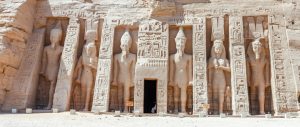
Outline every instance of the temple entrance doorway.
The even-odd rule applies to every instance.
[[[156,113],[157,96],[156,91],[157,93],[157,80],[144,80],[144,113]]]

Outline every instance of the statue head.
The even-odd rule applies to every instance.
[[[215,31],[213,34],[213,39],[216,40],[223,40],[223,33],[222,35],[221,31]]]
[[[85,38],[86,42],[89,42],[87,43],[91,42],[95,42],[96,38],[97,38],[97,34],[96,30],[87,30],[85,34]]]
[[[247,53],[250,59],[254,59],[257,60],[261,59],[265,59],[265,50],[262,43],[260,42],[261,34],[257,32],[253,32],[253,36],[255,37],[255,40],[249,44],[247,51]]]
[[[60,22],[59,22],[54,29],[51,30],[50,35],[50,39],[51,45],[53,48],[57,45],[59,45],[60,40],[61,42],[62,35],[62,31]]]
[[[262,51],[262,47],[263,48],[261,43],[260,40],[261,34],[258,32],[253,32],[253,35],[255,39],[251,44],[252,45],[252,49],[255,55],[255,59],[260,59],[260,55]]]
[[[175,36],[175,40],[177,52],[177,54],[178,52],[181,56],[184,52],[186,41],[186,37],[183,31],[183,27],[180,27],[179,32],[178,31],[176,38]]]
[[[122,36],[121,39],[121,43],[120,47],[122,50],[123,55],[126,55],[128,53],[132,43],[132,39],[130,35],[128,28]]]
[[[215,40],[212,48],[211,55],[212,57],[216,57],[225,59],[226,57],[225,46],[224,48],[223,41],[221,40]]]

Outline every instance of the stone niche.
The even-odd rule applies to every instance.
[[[126,25],[120,25],[122,26],[117,26],[115,29],[114,37],[113,52],[113,58],[111,74],[111,80],[109,96],[109,111],[122,111],[129,110],[130,112],[133,111],[134,92],[134,84],[130,84],[129,93],[129,98],[130,99],[125,102],[123,98],[124,98],[125,90],[124,88],[125,84],[121,84],[125,81],[119,81],[121,75],[117,75],[122,73],[120,69],[122,63],[121,61],[122,51],[121,47],[122,37],[124,42],[126,42],[126,37],[124,37],[126,32],[128,32],[130,36],[131,40],[129,51],[127,54],[130,53],[131,56],[135,56],[136,58],[137,51],[138,33],[138,29],[139,31],[138,25],[134,25],[130,26]],[[131,71],[134,75],[135,70],[135,66],[136,60],[135,61],[133,60],[128,67],[132,69],[128,71]],[[129,76],[131,75],[129,74],[123,75],[125,76]],[[134,81],[134,76],[135,75],[130,76],[133,76],[132,78]],[[133,80],[132,83],[134,83]],[[118,81],[113,81],[116,80]]]
[[[64,42],[68,25],[69,23],[69,19],[67,18],[60,18],[54,17],[51,17],[47,18],[46,30],[45,34],[44,47],[51,45],[50,38],[50,34],[51,30],[58,26],[62,29],[62,37],[60,42],[60,46],[64,46]],[[45,108],[48,104],[49,97],[50,83],[45,77],[46,76],[39,75],[39,79],[38,83],[36,96],[35,107],[37,109],[41,109]],[[42,65],[42,60],[41,63]]]
[[[219,28],[216,28],[220,30],[219,32],[224,33],[220,36],[222,36],[223,44],[225,48],[226,58],[229,62],[230,60],[229,41],[229,15],[219,16],[219,23],[218,21]],[[213,18],[217,18],[217,17],[214,17],[210,18],[206,18],[206,46],[207,64],[208,68],[209,66],[212,49],[214,43],[214,39],[213,30],[216,24],[213,23]],[[225,76],[226,86],[224,94],[223,113],[230,114],[232,114],[232,106],[231,87],[231,73],[227,71],[223,71],[223,72]],[[213,93],[213,89],[212,84],[208,86],[208,102],[210,105],[210,107],[208,111],[208,114],[215,115],[219,114],[219,97]],[[207,71],[207,80],[208,80],[215,77],[209,77],[209,71]],[[214,96],[216,96],[215,99],[214,98],[213,100]]]
[[[254,34],[256,33],[260,35],[259,40],[262,48],[261,53],[259,53],[260,57],[259,61],[263,61],[264,62],[258,62],[256,66],[265,66],[261,68],[263,75],[262,75],[264,82],[265,83],[261,84],[265,86],[264,94],[264,107],[265,113],[270,113],[274,114],[272,94],[270,80],[271,75],[270,64],[270,55],[268,29],[268,16],[263,15],[261,16],[245,16],[243,17],[244,31],[244,41],[246,57],[247,67],[248,92],[249,98],[250,110],[250,114],[255,115],[261,114],[260,113],[259,98],[258,91],[259,91],[257,87],[254,87],[254,80],[259,81],[263,79],[257,78],[253,79],[254,74],[252,74],[255,68],[251,63],[255,63],[253,59],[255,57],[252,48],[252,42],[256,40]]]
[[[90,96],[88,109],[89,111],[91,110],[93,97],[95,80],[96,76],[96,69],[92,69],[92,83],[91,90],[89,95],[82,95],[84,94],[82,91],[82,86],[80,77],[82,77],[83,66],[80,60],[80,56],[81,58],[84,50],[84,47],[87,42],[86,41],[86,35],[87,31],[91,30],[95,30],[96,31],[95,42],[97,59],[99,54],[101,36],[101,32],[103,21],[104,20],[84,19],[79,19],[80,27],[79,41],[78,48],[76,65],[74,73],[74,79],[72,83],[72,93],[70,103],[70,109],[75,109],[79,111],[84,110],[86,98],[85,96]]]
[[[187,26],[182,26],[183,30],[184,33],[186,38],[186,42],[185,46],[184,53],[189,55],[193,55],[193,46],[192,48],[193,42],[193,29],[191,25],[185,25]],[[167,107],[168,113],[173,113],[180,112],[183,107],[181,107],[181,99],[180,101],[181,96],[180,89],[179,92],[179,100],[178,102],[179,108],[177,112],[175,108],[174,96],[175,98],[174,91],[174,86],[173,86],[170,84],[168,84],[168,105]],[[169,28],[169,56],[176,53],[176,45],[175,41],[176,35],[177,35],[180,28],[179,26],[174,25],[170,25]],[[187,113],[192,113],[193,111],[193,89],[192,85],[189,85],[187,88],[186,92],[187,94],[186,103],[186,107],[183,108],[185,108]],[[169,78],[167,79],[170,79],[170,73],[168,75]],[[191,64],[193,64],[192,62]],[[168,71],[170,72],[170,70]]]

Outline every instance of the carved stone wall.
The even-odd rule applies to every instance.
[[[69,25],[67,29],[67,33],[66,38],[64,43],[64,47],[61,58],[60,64],[60,68],[58,74],[57,82],[55,90],[55,92],[53,100],[53,108],[56,108],[62,111],[68,110],[70,105],[70,100],[72,92],[71,87],[72,89],[73,75],[74,69],[76,65],[77,53],[78,46],[79,40],[79,34],[80,26],[77,18],[71,18],[69,21]]]
[[[92,108],[92,112],[98,113],[99,112],[107,112],[109,109],[109,95],[110,89],[111,75],[113,56],[113,51],[114,35],[115,27],[117,27],[113,24],[109,24],[111,23],[106,19],[103,24],[102,33],[101,43],[99,51],[99,57],[97,71],[95,84],[94,89],[94,94]]]
[[[33,26],[35,14],[36,0],[26,0],[12,1],[2,0],[0,3],[0,109],[4,105],[6,105],[6,111],[13,103],[17,105],[23,105],[20,107],[24,108],[24,102],[20,102],[20,104],[16,104],[19,102],[6,101],[7,96],[13,96],[17,93],[10,93],[14,84],[16,84],[15,79],[17,75],[18,71],[22,71],[20,69],[22,63],[22,59],[27,52],[26,48],[29,47],[26,45],[34,40],[29,40],[33,31]],[[29,93],[27,93],[20,93],[25,95]],[[35,102],[29,101],[30,104]],[[3,104],[8,102],[10,104]],[[28,101],[30,100],[26,100],[24,101]],[[14,97],[8,97],[13,98]]]
[[[43,42],[45,33],[45,29],[38,29],[40,30],[35,30],[32,35],[28,41],[28,44],[25,52],[24,59],[21,63],[19,70],[16,76],[9,93],[8,93],[3,106],[2,109],[7,111],[11,109],[13,107],[19,109],[24,109],[28,107],[33,107],[34,105],[36,91],[37,87],[39,71],[41,55],[42,55],[43,46]]]
[[[167,112],[167,94],[168,72],[168,61],[169,55],[168,50],[169,38],[169,34],[168,24],[159,21],[152,20],[148,21],[145,21],[140,24],[138,36],[138,46],[137,61],[135,73],[135,84],[134,109],[140,112],[144,112],[144,84],[144,80],[151,79],[157,80],[157,112]]]
[[[193,113],[196,114],[200,112],[204,112],[208,113],[203,108],[203,104],[208,104],[208,94],[207,79],[206,50],[206,21],[205,17],[202,17],[195,20],[197,21],[193,26]]]
[[[169,46],[169,25],[193,26],[192,30],[193,76],[193,113],[206,112],[203,108],[203,104],[208,104],[207,68],[208,46],[207,40],[211,41],[207,29],[208,19],[213,22],[213,31],[225,28],[224,37],[229,35],[230,55],[232,94],[232,106],[234,114],[249,113],[249,103],[245,73],[245,54],[243,45],[248,42],[242,36],[244,31],[242,27],[244,25],[240,18],[247,16],[264,16],[268,17],[270,59],[271,63],[271,84],[274,109],[278,116],[286,112],[298,110],[296,86],[300,87],[299,70],[300,63],[296,54],[295,58],[288,57],[289,53],[298,54],[299,48],[288,49],[299,45],[296,39],[290,39],[296,35],[289,33],[299,30],[299,15],[299,2],[271,0],[254,0],[250,1],[244,0],[158,0],[92,0],[88,1],[80,0],[0,0],[0,106],[3,102],[2,109],[9,110],[14,107],[22,109],[34,106],[34,96],[36,92],[36,79],[39,66],[40,52],[44,42],[48,43],[46,27],[47,27],[47,18],[57,17],[70,19],[65,41],[61,64],[56,87],[53,107],[64,111],[69,109],[72,90],[73,72],[80,51],[80,24],[77,19],[85,20],[90,19],[105,20],[101,31],[101,44],[99,48],[99,58],[96,76],[92,112],[107,112],[109,108],[112,61],[115,42],[115,26],[139,26],[137,47],[133,48],[137,53],[136,75],[134,93],[134,109],[143,113],[144,80],[157,80],[157,112],[167,112],[167,97]],[[229,15],[229,33],[225,22]],[[221,24],[214,27],[216,22]]]
[[[271,80],[272,88],[273,103],[275,112],[275,114],[279,115],[286,112],[298,110],[299,106],[297,102],[297,95],[296,84],[290,79],[293,79],[292,74],[293,72],[290,63],[291,65],[290,60],[287,56],[291,55],[284,49],[288,48],[286,29],[284,25],[284,19],[282,15],[270,15],[269,18],[269,29],[271,56],[271,68],[272,76]]]
[[[232,72],[231,77],[232,98],[232,105],[233,115],[247,114],[248,116],[249,112],[249,103],[248,90],[246,72],[246,60],[245,56],[246,56],[245,52],[243,34],[243,20],[241,16],[231,16],[229,17],[229,21],[230,33],[229,31],[230,44],[231,72]]]

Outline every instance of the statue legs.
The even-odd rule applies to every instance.
[[[180,97],[179,92],[179,87],[175,85],[174,88],[174,112],[177,113],[178,113],[179,107],[179,95]]]
[[[53,97],[54,95],[56,82],[54,81],[50,81],[50,87],[49,94],[48,107],[47,105],[46,109],[49,110],[52,108],[53,101]]]
[[[263,115],[265,114],[264,108],[265,102],[265,88],[264,84],[260,84],[258,87],[258,98],[259,102],[260,114]]]
[[[218,102],[218,105],[219,113],[223,113],[224,105],[225,95],[225,91],[226,85],[224,84],[213,84],[213,104],[216,105],[217,105],[216,103]]]
[[[181,86],[181,111],[182,113],[186,113],[186,104],[187,100],[186,102],[187,99],[187,95],[186,90],[187,92],[187,86],[183,86],[182,88]]]
[[[186,109],[187,95],[186,90],[187,92],[187,86],[184,86],[180,88],[176,85],[174,87],[174,109],[175,111],[173,112],[178,113],[179,111],[179,103],[180,101],[181,111],[182,113],[186,113]]]
[[[251,94],[251,98],[258,98],[259,106],[259,113],[262,115],[266,114],[265,113],[264,109],[265,101],[265,87],[262,83],[262,85],[257,85],[251,86],[251,93],[256,93],[257,91],[257,94]]]
[[[118,101],[118,107],[119,111],[122,111],[123,103],[124,105],[123,98],[123,84],[117,84],[117,89],[118,97],[117,95]]]
[[[130,86],[129,85],[125,85],[124,88],[124,99],[123,97],[124,101],[123,99],[124,103],[124,112],[126,112],[127,114],[128,110],[128,106],[126,104],[130,99]]]
[[[220,85],[219,88],[219,112],[220,114],[223,113],[224,109],[223,107],[224,107],[225,91],[225,85]]]
[[[89,106],[91,97],[92,89],[92,82],[88,82],[90,83],[84,84],[82,85],[81,89],[83,97],[85,101],[84,109],[82,110],[87,111],[89,110]]]

